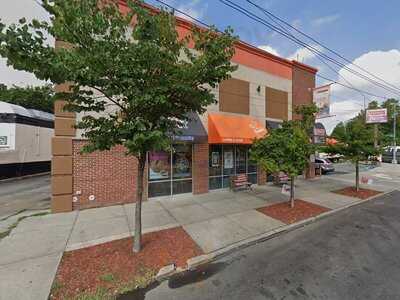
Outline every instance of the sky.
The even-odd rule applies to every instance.
[[[298,1],[288,0],[252,0],[325,45],[339,53],[350,61],[400,88],[400,37],[398,30],[400,23],[398,16],[400,9],[400,0],[387,0],[378,2],[374,0],[341,0],[331,1],[309,0]],[[380,96],[389,98],[400,97],[355,76],[344,69],[331,64],[337,71],[333,71],[308,50],[228,7],[216,0],[162,0],[167,3],[206,23],[215,25],[220,29],[231,26],[236,34],[243,40],[253,45],[280,56],[291,59],[296,59],[319,69],[319,73],[331,79]],[[337,123],[348,119],[354,116],[363,108],[364,96],[334,83],[331,94],[331,113],[332,117],[320,120],[330,132]],[[35,0],[14,0],[2,5],[0,12],[0,19],[7,24],[18,21],[20,17],[43,19],[49,18]],[[6,65],[6,61],[0,57],[0,82],[9,85],[43,84],[30,74],[14,70]],[[232,0],[263,18],[267,17],[244,0]],[[383,98],[376,98],[366,95],[366,103],[375,100],[382,101]],[[332,55],[310,41],[306,42],[327,54]],[[317,79],[317,85],[330,83],[321,79]],[[155,0],[147,0],[148,3],[158,5]]]

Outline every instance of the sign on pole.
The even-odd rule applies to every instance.
[[[366,123],[369,124],[387,123],[388,121],[387,109],[385,108],[381,108],[383,109],[370,109],[366,110]]]
[[[316,144],[325,144],[326,142],[326,131],[325,126],[321,123],[315,123],[313,130],[314,142]]]
[[[320,118],[329,117],[330,115],[330,92],[331,84],[319,87],[313,89],[313,100],[319,110],[316,117],[317,119]]]

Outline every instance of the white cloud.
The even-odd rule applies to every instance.
[[[196,19],[202,19],[204,16],[207,10],[208,6],[209,5],[205,4],[200,5],[202,1],[198,0],[193,0],[188,3],[184,4],[180,4],[177,8],[179,10],[187,14]],[[178,12],[177,11],[176,15],[190,21],[194,21],[192,19],[185,15]]]
[[[357,102],[353,100],[347,100],[345,101],[339,101],[331,103],[331,113],[334,117],[327,118],[318,120],[320,122],[325,126],[328,134],[330,134],[334,128],[338,123],[342,121],[346,121],[354,117],[359,113],[362,108],[361,103]]]
[[[353,64],[357,65],[368,71],[376,76],[381,78],[391,84],[400,88],[400,51],[396,49],[386,51],[372,51],[364,54],[354,60]],[[373,84],[342,68],[338,73],[352,83],[353,86],[360,89],[366,90],[379,95],[385,95],[389,93]],[[350,68],[371,78],[371,75],[367,74],[353,65],[348,64],[346,67]],[[336,90],[343,90],[343,87],[337,86]],[[339,82],[346,83],[341,77]],[[372,79],[379,81],[373,78]]]
[[[332,14],[334,15],[330,15],[317,18],[311,21],[311,23],[313,26],[317,26],[317,27],[332,23],[336,21],[340,18],[340,15],[338,14]]]
[[[289,60],[296,60],[300,62],[305,62],[310,60],[317,56],[316,55],[316,54],[307,48],[303,47],[296,50],[293,54],[288,57]],[[323,49],[321,46],[317,45],[309,45],[316,50],[321,52]]]
[[[400,51],[396,49],[385,51],[373,51],[363,54],[352,62],[373,74],[383,79],[387,82],[399,88],[400,88]],[[332,87],[332,96],[331,113],[336,116],[328,119],[322,120],[327,127],[329,133],[338,122],[347,120],[355,116],[363,107],[363,97],[359,92],[350,90],[335,83]],[[399,97],[386,91],[369,82],[364,80],[342,68],[339,73],[342,77],[337,78],[339,82],[347,85],[351,84],[355,88],[381,96],[398,98]],[[379,98],[377,99],[366,94],[366,103],[375,100],[381,102],[385,99]],[[353,65],[348,64],[347,67],[351,68],[370,77],[371,76],[358,69]],[[340,98],[340,101],[335,100],[336,97]],[[348,82],[344,81],[343,76]]]
[[[278,51],[274,48],[268,45],[261,45],[257,47],[265,51],[277,56],[281,56]]]

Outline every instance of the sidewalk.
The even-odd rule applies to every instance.
[[[134,231],[134,204],[125,205],[29,218],[24,220],[13,230],[9,236],[0,241],[0,299],[47,299],[56,270],[64,251],[73,250],[131,236]],[[219,191],[201,195],[181,197],[174,199],[143,202],[143,233],[181,226],[201,248],[205,254],[216,252],[240,242],[284,228],[286,224],[257,210],[288,200],[279,187],[269,185],[256,187],[253,192],[239,192]],[[324,177],[313,181],[296,180],[296,198],[330,209],[336,210],[361,201],[359,199],[335,194],[330,192],[350,185],[341,178]],[[385,192],[392,190],[390,187],[372,186],[367,187]]]

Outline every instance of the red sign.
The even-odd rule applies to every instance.
[[[382,123],[386,123],[388,122],[387,109],[385,108],[383,109],[370,109],[366,111],[366,122],[367,124]]]

